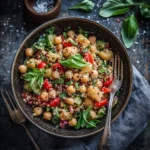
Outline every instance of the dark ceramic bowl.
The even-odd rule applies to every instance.
[[[82,129],[78,130],[72,129],[59,129],[55,127],[55,125],[45,121],[39,117],[32,117],[32,110],[30,106],[23,102],[21,94],[22,90],[22,82],[20,78],[20,74],[18,70],[18,66],[24,62],[25,58],[25,50],[28,46],[29,48],[33,42],[36,41],[37,37],[41,34],[48,28],[52,26],[55,26],[56,30],[56,32],[61,33],[66,27],[71,26],[73,30],[77,30],[79,26],[80,27],[85,30],[94,32],[94,33],[97,37],[97,39],[102,39],[109,42],[114,53],[119,53],[120,56],[123,62],[124,68],[124,78],[122,86],[121,94],[119,97],[119,101],[117,106],[113,109],[112,114],[112,122],[118,118],[119,116],[123,111],[128,103],[130,96],[132,88],[132,69],[128,54],[126,50],[122,44],[115,35],[106,28],[103,26],[93,21],[81,18],[61,18],[46,23],[42,25],[36,29],[30,34],[27,37],[22,43],[18,50],[13,62],[12,69],[11,80],[13,92],[14,95],[18,105],[21,110],[27,118],[28,119],[35,125],[41,129],[49,133],[57,136],[69,138],[73,138],[86,137],[94,134],[99,132],[103,129],[105,122],[106,117],[102,119],[102,121],[96,128],[92,129]]]

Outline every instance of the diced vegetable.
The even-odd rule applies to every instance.
[[[106,106],[107,102],[108,104],[108,99],[104,99],[99,102],[95,102],[94,105],[94,106],[99,108],[105,106]]]
[[[82,103],[82,99],[78,96],[74,98],[75,104],[80,105]]]
[[[96,46],[98,50],[104,50],[105,46],[106,43],[104,41],[100,40],[99,39],[96,43]]]
[[[54,38],[57,36],[53,34],[49,34],[48,36],[47,34],[47,40],[48,46],[53,47],[54,45],[53,46]]]

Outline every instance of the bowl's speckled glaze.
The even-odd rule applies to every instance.
[[[18,70],[18,66],[23,63],[25,58],[25,54],[24,52],[27,47],[30,47],[33,42],[36,41],[37,37],[41,34],[48,28],[52,26],[55,26],[57,34],[58,33],[62,33],[64,29],[71,25],[72,29],[77,30],[79,26],[80,27],[85,30],[93,32],[97,37],[97,39],[102,39],[105,41],[109,42],[112,49],[114,53],[119,53],[120,56],[123,62],[124,68],[124,80],[121,89],[121,94],[119,97],[119,101],[117,106],[113,109],[112,116],[112,122],[118,118],[118,117],[122,112],[125,108],[129,100],[130,95],[132,90],[132,67],[126,50],[122,44],[115,35],[106,28],[103,26],[90,20],[85,19],[81,18],[69,17],[71,18],[62,18],[47,22],[36,29],[30,34],[27,37],[22,43],[19,48],[14,60],[12,67],[11,81],[12,85],[13,93],[17,102],[17,103],[21,110],[27,118],[28,119],[34,124],[41,129],[51,134],[62,137],[71,138],[77,138],[89,136],[99,132],[103,129],[105,121],[105,118],[102,119],[102,121],[96,128],[92,129],[82,129],[78,130],[72,129],[59,129],[55,127],[55,125],[45,121],[39,117],[33,117],[32,114],[32,110],[30,106],[23,102],[21,95],[22,89],[22,82],[20,78],[20,74]]]

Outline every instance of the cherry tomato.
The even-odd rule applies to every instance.
[[[64,68],[60,63],[56,63],[52,66],[53,70],[59,69],[61,72],[64,72]]]
[[[45,79],[43,84],[43,88],[47,89],[45,90],[49,90],[53,87],[52,86],[49,81],[48,79]]]
[[[112,90],[111,89],[106,87],[102,87],[102,92],[107,93],[108,93]]]
[[[86,61],[91,63],[92,65],[94,62],[92,55],[88,52],[86,52],[85,54],[84,52],[84,57]]]
[[[111,76],[112,77],[108,77],[107,80],[102,84],[106,87],[110,86],[113,81],[113,77]]]
[[[60,98],[58,97],[50,101],[50,107],[54,107],[58,106],[60,102]]]
[[[64,41],[62,43],[63,47],[71,47],[72,45],[69,41],[68,43]]]
[[[46,63],[44,62],[40,62],[37,67],[40,69],[41,69],[46,67]]]
[[[104,99],[99,102],[95,102],[94,105],[96,107],[101,107],[106,106],[107,102],[108,104],[108,99]]]

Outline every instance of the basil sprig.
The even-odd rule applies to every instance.
[[[41,69],[33,68],[35,69],[31,69],[26,73],[25,74],[23,77],[24,81],[28,82],[32,91],[37,94],[39,94],[43,84],[43,81],[45,70]]]
[[[126,47],[126,48],[130,48],[135,40],[138,32],[138,24],[136,19],[133,13],[132,15],[125,19],[123,23],[121,31],[122,39]]]
[[[100,10],[99,15],[103,17],[107,17],[105,18],[109,17],[123,14],[127,13],[130,9],[130,7],[135,6],[145,5],[143,4],[145,3],[140,3],[134,2],[131,0],[123,0],[125,1],[121,0],[107,0],[103,5],[103,6]]]
[[[140,10],[143,17],[148,19],[149,17],[150,19],[150,4],[146,4],[146,2],[144,5],[140,6]]]
[[[71,10],[72,9],[79,9],[89,12],[93,10],[95,4],[90,0],[85,0],[81,2],[72,7],[68,8]]]
[[[89,113],[90,115],[90,111],[92,108],[92,106],[90,106],[84,111],[79,113],[77,116],[78,123],[77,124],[75,127],[75,129],[84,128],[84,127],[89,128],[95,128],[98,123],[100,123],[100,120],[97,119],[89,120],[90,118]]]
[[[85,62],[80,54],[75,54],[77,55],[72,56],[66,60],[64,61],[59,62],[62,63],[60,64],[66,67],[79,69],[84,67],[85,66],[89,65],[87,64],[89,63]]]

